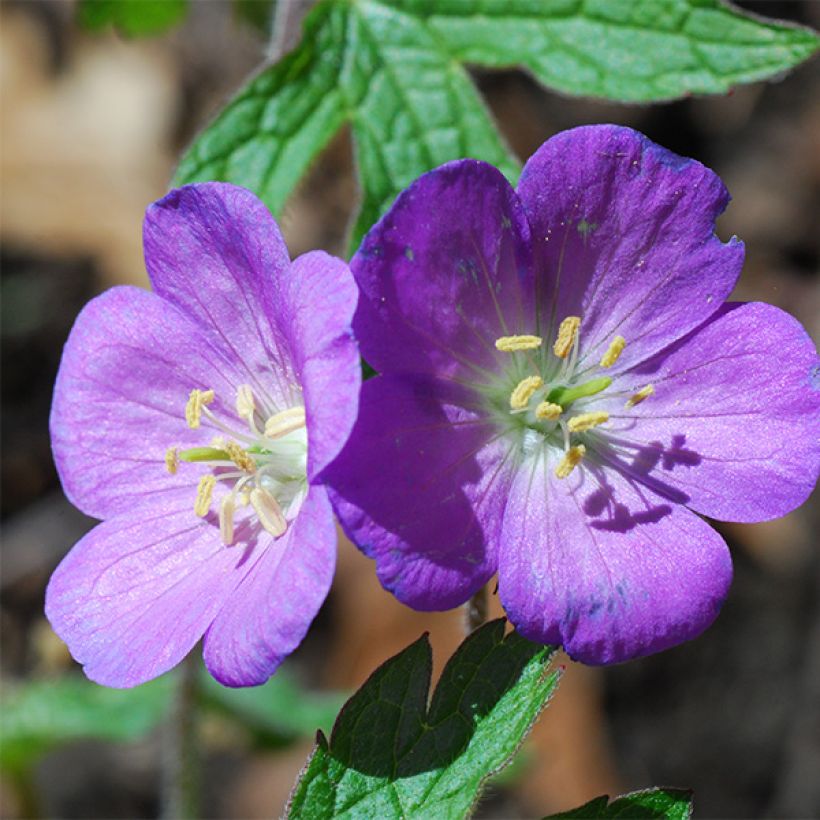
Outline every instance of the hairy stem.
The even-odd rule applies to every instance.
[[[488,609],[488,598],[486,585],[478,590],[469,600],[465,605],[464,621],[466,634],[468,635],[485,623],[487,619]]]

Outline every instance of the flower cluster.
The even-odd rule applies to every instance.
[[[171,668],[204,636],[205,663],[217,679],[232,686],[262,683],[303,637],[331,584],[335,546],[331,501],[346,533],[375,562],[383,585],[414,609],[444,609],[463,603],[497,573],[500,597],[514,626],[532,640],[557,643],[586,663],[610,663],[644,655],[696,636],[713,621],[728,591],[732,566],[724,540],[700,517],[759,522],[799,506],[813,488],[820,464],[820,382],[814,345],[793,317],[767,305],[726,303],[742,268],[743,246],[716,238],[713,223],[729,200],[721,181],[703,165],[671,154],[628,128],[599,126],[566,131],[545,143],[528,162],[516,191],[494,167],[469,159],[446,164],[415,181],[371,230],[350,265],[317,252],[290,262],[275,222],[250,192],[213,183],[179,189],[148,209],[145,254],[154,293],[119,287],[97,298],[82,313],[66,346],[51,417],[55,456],[67,494],[84,512],[104,520],[61,563],[47,590],[47,615],[92,679],[113,686],[131,686]],[[352,335],[378,374],[360,387],[359,353]]]

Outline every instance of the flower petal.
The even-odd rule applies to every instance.
[[[147,209],[144,226],[145,262],[155,291],[189,316],[232,359],[244,383],[250,384],[261,398],[266,399],[271,411],[293,406],[300,392],[294,375],[285,315],[280,306],[282,279],[287,275],[290,263],[288,253],[276,223],[264,205],[251,191],[225,183],[201,183],[177,188]]]
[[[325,474],[331,497],[345,532],[369,557],[376,559],[380,582],[405,604],[420,610],[442,610],[463,602],[492,576],[496,566],[495,535],[501,520],[510,472],[503,441],[497,440],[495,428],[471,408],[466,391],[434,378],[382,376],[364,382],[359,417],[345,449]]]
[[[632,390],[652,382],[656,392],[632,409],[624,409],[623,400],[608,403],[611,434],[619,445],[617,458],[634,476],[683,492],[687,504],[697,512],[723,520],[754,522],[781,516],[800,505],[815,487],[820,467],[820,363],[813,343],[796,319],[773,306],[757,303],[729,305],[715,318],[676,345],[618,379],[620,389]]]
[[[732,573],[728,549],[718,534],[692,513],[611,470],[603,471],[585,464],[564,481],[556,478],[553,471],[560,454],[549,449],[544,456],[530,460],[518,473],[505,514],[499,568],[499,593],[509,618],[523,636],[543,643],[561,643],[572,658],[590,664],[610,664],[656,652],[698,636],[713,622],[728,591]]]
[[[514,191],[500,172],[488,164],[472,160],[456,160],[420,177],[401,194],[386,215],[370,230],[350,264],[362,292],[354,326],[365,359],[379,372],[405,371],[443,375],[460,374],[462,378],[484,381],[484,370],[505,357],[493,347],[498,336],[533,332],[532,305],[522,303],[522,281],[526,292],[530,291],[529,229]]]
[[[100,684],[121,688],[134,686],[158,676],[176,665],[195,645],[226,601],[259,558],[258,544],[237,537],[237,545],[227,548],[220,542],[218,525],[213,516],[204,521],[194,517],[188,493],[177,493],[160,505],[158,501],[151,515],[115,518],[98,525],[71,550],[52,576],[46,592],[46,614],[56,633],[66,642],[74,658],[84,666],[87,676]]]
[[[568,315],[582,316],[580,362],[597,363],[616,334],[626,338],[627,345],[614,371],[633,365],[684,335],[712,315],[731,291],[743,265],[743,245],[735,239],[724,245],[714,234],[714,222],[730,200],[720,178],[698,162],[678,157],[630,128],[608,125],[582,127],[560,133],[545,143],[526,163],[518,189],[532,228],[537,275],[538,304],[543,306],[542,329],[551,338],[559,322]]]
[[[78,317],[65,348],[55,388],[50,424],[54,457],[66,494],[75,505],[91,516],[104,518],[129,511],[183,485],[196,484],[196,477],[181,468],[177,476],[169,476],[164,465],[164,454],[170,446],[192,447],[207,443],[215,431],[189,429],[185,422],[185,405],[192,388],[215,389],[216,398],[210,409],[226,418],[234,400],[233,376],[223,354],[215,349],[186,316],[154,294],[135,288],[115,287],[90,302]]]
[[[324,488],[312,487],[297,517],[284,535],[269,544],[258,564],[245,578],[222,608],[205,635],[204,658],[209,671],[219,682],[229,686],[245,686],[262,684],[273,674],[281,663],[301,642],[328,593],[334,573],[337,535],[331,507]]]
[[[289,327],[290,345],[294,355],[294,366],[303,390],[309,439],[308,458],[308,475],[311,480],[337,455],[350,433],[356,418],[361,380],[361,364],[357,345],[353,337],[351,325],[358,297],[356,285],[349,268],[343,261],[322,252],[311,252],[296,259],[283,286],[283,308]]]

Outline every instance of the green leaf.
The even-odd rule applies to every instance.
[[[818,51],[818,36],[808,29],[750,16],[714,0],[387,0],[322,0],[306,18],[302,43],[281,61],[259,73],[228,105],[185,153],[175,177],[175,184],[218,179],[251,188],[276,215],[314,158],[346,121],[352,124],[356,159],[363,188],[361,208],[352,236],[352,248],[406,185],[422,173],[454,158],[473,157],[495,164],[515,183],[519,167],[500,137],[463,64],[470,63],[497,68],[522,66],[547,86],[563,92],[626,101],[657,101],[697,93],[724,93],[734,85],[780,74]]]
[[[690,790],[666,788],[652,788],[630,793],[616,798],[609,802],[607,796],[598,797],[578,808],[569,811],[551,815],[543,820],[613,820],[617,817],[621,820],[690,820],[692,813],[692,794]]]
[[[428,707],[432,654],[426,635],[377,669],[340,712],[329,742],[320,731],[313,753],[293,793],[288,812],[290,818],[462,818],[470,811],[487,779],[508,764],[557,685],[558,673],[546,671],[554,649],[530,643],[513,632],[505,636],[505,621],[501,619],[484,625],[467,639],[448,662]]]
[[[187,0],[80,0],[77,7],[77,19],[84,28],[93,31],[99,31],[112,24],[121,34],[128,37],[147,36],[162,33],[182,20],[187,11],[188,5]]]
[[[79,676],[72,675],[54,680],[32,682],[19,686],[4,684],[0,722],[0,767],[7,771],[18,772],[26,768],[41,755],[58,744],[84,738],[98,738],[120,741],[133,740],[145,734],[159,723],[168,705],[173,685],[172,677],[168,675],[134,689],[120,690],[99,686]]]

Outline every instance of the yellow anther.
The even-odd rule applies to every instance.
[[[261,488],[256,488],[251,491],[250,501],[264,529],[276,537],[280,536],[287,530],[287,522],[279,504],[273,495]]]
[[[233,493],[229,493],[224,496],[220,505],[219,520],[220,534],[223,542],[226,546],[230,546],[233,542],[234,536],[234,525],[235,499]]]
[[[598,412],[591,412],[585,413],[572,417],[568,420],[568,428],[570,432],[583,432],[606,422],[609,420],[609,413],[600,411]]]
[[[569,448],[555,470],[555,474],[557,478],[562,479],[566,478],[571,474],[573,470],[581,461],[585,455],[586,449],[584,445],[577,445]]]
[[[608,368],[615,364],[620,356],[626,345],[626,340],[621,336],[616,336],[610,344],[606,352],[600,361],[600,366],[603,368]]]
[[[293,407],[282,411],[269,418],[266,422],[264,433],[266,438],[274,439],[279,438],[304,426],[305,426],[305,411],[304,407]]]
[[[236,404],[237,413],[240,417],[248,420],[252,418],[256,409],[254,397],[250,385],[244,384],[237,389]]]
[[[239,469],[249,473],[254,473],[256,470],[256,463],[240,445],[235,442],[229,441],[224,443],[224,448],[230,458]]]
[[[536,419],[543,420],[554,421],[559,419],[563,411],[561,405],[545,401],[542,401],[536,408],[535,413]]]
[[[521,410],[526,408],[534,393],[543,386],[543,379],[539,376],[529,376],[521,380],[511,393],[510,398],[510,406],[511,410]]]
[[[178,448],[174,447],[167,448],[165,455],[165,465],[168,473],[172,475],[176,475],[179,462],[178,453]]]
[[[194,389],[191,392],[185,408],[185,417],[189,428],[194,429],[199,428],[203,406],[207,405],[213,402],[215,394],[213,390],[204,390]]]
[[[542,345],[543,341],[541,337],[533,335],[514,335],[510,336],[505,336],[498,338],[495,342],[496,349],[503,352],[512,352],[536,349]]]
[[[196,498],[194,506],[194,511],[197,516],[202,517],[206,516],[210,508],[213,492],[216,482],[215,475],[208,474],[201,477],[198,485]]]
[[[626,403],[626,408],[631,408],[638,404],[650,396],[655,393],[653,384],[648,384],[633,395],[629,399]]]
[[[554,354],[560,358],[566,358],[569,354],[577,338],[581,319],[577,316],[567,316],[561,323],[559,327],[557,337],[553,347]]]
[[[244,489],[240,494],[238,498],[238,505],[241,507],[247,507],[250,503],[250,491]]]

